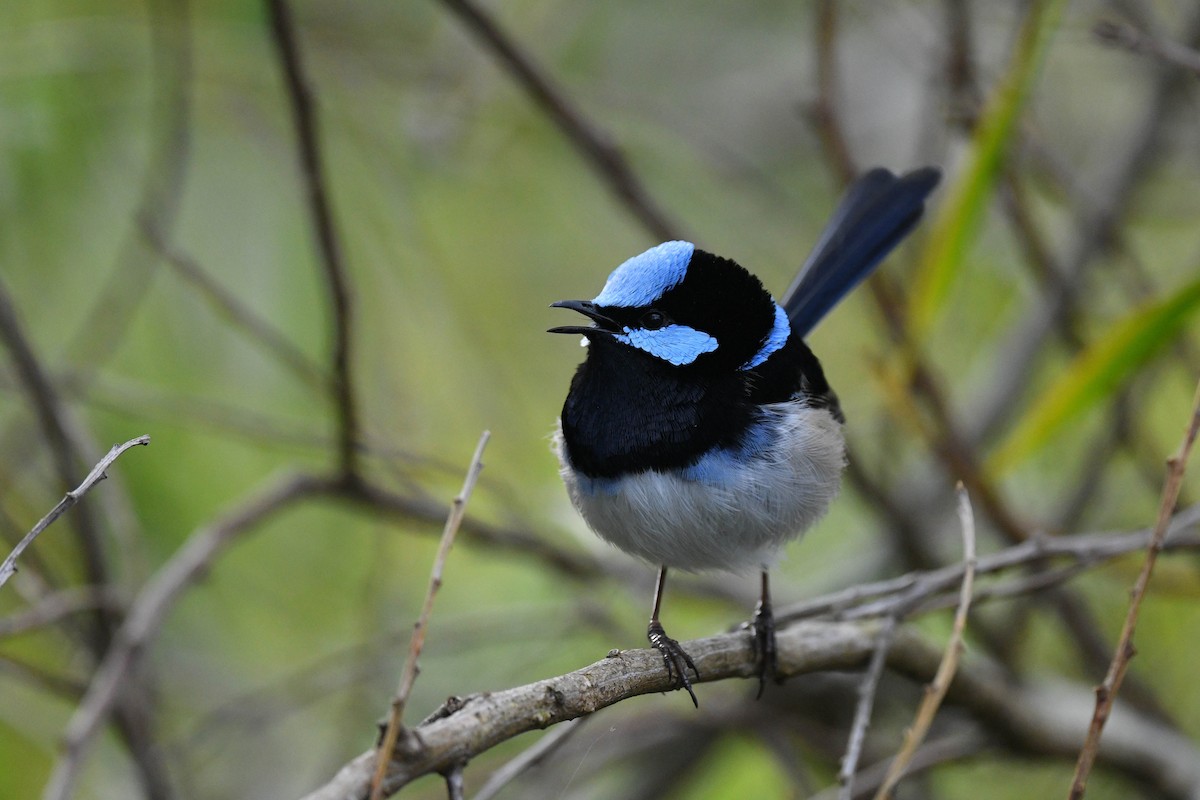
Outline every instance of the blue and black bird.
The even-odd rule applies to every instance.
[[[845,458],[842,412],[818,360],[803,340],[810,330],[915,227],[941,174],[936,168],[919,169],[900,176],[878,167],[862,175],[847,191],[781,304],[741,265],[679,240],[661,244],[617,266],[596,298],[553,303],[587,316],[589,325],[555,327],[550,332],[583,335],[588,355],[575,374],[561,414],[557,446],[563,477],[573,504],[598,536],[660,568],[648,631],[649,642],[662,653],[669,676],[697,702],[687,671],[699,676],[691,657],[664,630],[659,618],[667,570],[761,570],[761,598],[751,623],[761,689],[768,674],[774,678],[777,654],[767,572],[784,544],[796,538],[824,515],[839,489]]]

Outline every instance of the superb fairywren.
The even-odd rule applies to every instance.
[[[823,516],[837,493],[845,460],[841,409],[817,359],[802,338],[912,230],[941,174],[929,167],[897,177],[885,169],[870,170],[851,186],[780,304],[742,266],[681,241],[665,242],[619,265],[594,300],[553,303],[586,315],[592,325],[553,327],[550,332],[581,334],[588,354],[574,376],[562,412],[556,444],[563,477],[573,504],[596,533],[621,549],[660,567],[647,637],[662,654],[669,676],[697,702],[686,670],[700,677],[690,657],[664,630],[658,618],[668,567],[690,570],[761,570],[761,598],[751,624],[761,691],[767,674],[774,676],[777,656],[767,574],[780,549]]]

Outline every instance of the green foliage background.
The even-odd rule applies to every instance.
[[[318,365],[327,362],[329,315],[278,65],[259,2],[195,0],[187,10],[169,1],[45,0],[0,5],[0,279],[39,358],[64,396],[75,433],[94,461],[111,443],[149,432],[152,446],[128,453],[94,494],[117,583],[128,597],[194,532],[283,470],[329,466],[335,425],[328,400],[237,327],[147,239],[146,224]],[[354,374],[374,476],[448,504],[481,430],[493,433],[472,515],[626,565],[626,578],[576,582],[525,554],[459,541],[447,570],[409,714],[415,721],[450,695],[508,687],[576,668],[617,647],[641,647],[651,572],[601,548],[571,511],[548,442],[579,350],[542,332],[562,320],[549,302],[594,295],[613,266],[654,243],[547,118],[443,7],[432,2],[293,3],[304,62],[314,85],[331,198],[354,293]],[[1009,177],[1018,182],[1052,255],[1064,254],[1117,156],[1139,132],[1158,62],[1098,42],[1090,26],[1122,8],[1100,3],[1053,4],[1023,33],[1024,4],[974,3],[970,27],[984,107],[1012,123],[974,139],[954,122],[942,62],[946,3],[839,3],[839,114],[859,166],[943,164],[947,182],[921,235],[885,268],[918,318],[919,353],[968,427],[1009,376],[1022,382],[1001,427],[979,441],[978,455],[1029,529],[1065,533],[1145,527],[1154,517],[1159,460],[1176,446],[1196,378],[1196,258],[1200,250],[1196,82],[1182,89],[1104,247],[1080,275],[1076,350],[1048,336],[1027,369],[1001,361],[1044,292],[1003,212]],[[310,502],[274,518],[233,547],[175,609],[149,655],[159,741],[184,794],[200,797],[290,797],[312,788],[368,745],[392,691],[432,561],[437,523],[399,523],[335,503]],[[490,10],[592,122],[618,143],[653,196],[699,245],[735,258],[782,292],[834,204],[841,186],[813,122],[817,6],[809,3],[578,3],[520,0]],[[867,290],[848,299],[810,338],[843,402],[858,462],[902,496],[911,483],[940,499],[925,518],[943,560],[956,558],[950,475],[930,445],[928,411],[913,401],[904,375],[912,355],[885,326]],[[60,626],[0,638],[0,797],[37,797],[57,757],[56,746],[93,665]],[[791,552],[774,583],[783,602],[911,568],[864,496],[848,489],[828,518]],[[1167,560],[1142,622],[1135,671],[1153,682],[1187,736],[1200,737],[1200,698],[1191,667],[1200,614],[1193,563]],[[14,542],[63,494],[26,394],[8,360],[0,364],[0,527]],[[695,716],[676,695],[624,703],[591,723],[558,791],[568,797],[622,797],[639,769],[631,760],[600,776],[587,772],[614,743],[648,732],[639,711],[669,722]],[[717,739],[703,770],[675,786],[673,797],[799,797],[790,773],[750,730]],[[941,767],[921,789],[939,797],[1044,797],[1064,793],[1071,764],[1003,756]],[[1097,680],[1062,641],[1060,622],[1031,612],[1012,637],[1011,668],[1023,676]],[[725,629],[750,609],[693,589],[713,584],[750,602],[754,579],[714,576],[668,599],[669,628],[679,639]],[[0,592],[0,616],[25,608],[34,574],[80,583],[79,556],[62,522],[38,540],[34,562]],[[1119,562],[1077,582],[1109,642],[1114,641],[1135,562]],[[89,761],[80,797],[136,796],[136,781],[119,740],[108,734]],[[1055,524],[1081,473],[1099,459],[1095,488],[1067,531]],[[701,720],[747,698],[745,686],[703,686]],[[795,758],[817,788],[833,781],[827,755],[800,743]],[[472,784],[528,744],[527,736],[485,755],[467,773]],[[1170,36],[1195,15],[1191,3],[1163,3],[1152,12]],[[1099,774],[1089,798],[1143,796],[1121,775]],[[1094,449],[1115,419],[1128,426],[1136,447]],[[1028,85],[1008,97],[992,90],[1024,68]],[[428,778],[407,794],[442,796]],[[1003,546],[984,520],[983,550]],[[943,637],[945,619],[920,624]]]

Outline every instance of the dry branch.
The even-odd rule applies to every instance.
[[[583,716],[634,696],[675,689],[656,650],[642,649],[618,652],[578,671],[507,690],[450,699],[443,708],[400,738],[383,790],[390,795],[419,776],[448,770],[517,735]],[[876,624],[801,622],[778,631],[779,660],[778,673],[781,677],[860,666],[873,650]],[[688,642],[684,645],[697,664],[703,683],[737,678],[757,679],[757,666],[750,637],[743,631]],[[376,755],[371,749],[344,766],[331,782],[309,795],[305,800],[326,800],[367,797]]]
[[[923,741],[944,698],[959,664],[964,647],[964,633],[972,599],[976,563],[975,525],[969,497],[960,483],[958,489],[960,523],[962,528],[964,571],[957,610],[955,614],[951,637],[933,680],[927,687],[913,724],[906,733],[903,744],[892,763],[876,796],[876,800],[887,800],[915,757],[917,749]]]
[[[501,64],[575,147],[601,180],[648,232],[659,240],[680,238],[679,227],[654,200],[619,148],[612,143],[612,138],[578,109],[565,92],[560,90],[546,73],[536,65],[532,57],[481,8],[468,0],[443,0],[443,5],[457,16]]]
[[[1087,781],[1098,753],[1101,736],[1130,663],[1135,653],[1133,639],[1140,611],[1158,556],[1162,550],[1180,492],[1187,463],[1200,428],[1200,384],[1198,382],[1188,424],[1178,450],[1168,461],[1167,469],[1158,516],[1142,567],[1130,595],[1130,604],[1110,666],[1103,682],[1096,690],[1096,702],[1087,737],[1079,755],[1069,796],[1073,800],[1080,800],[1086,792]]]
[[[148,445],[150,441],[149,435],[143,435],[114,446],[93,468],[78,487],[67,492],[63,499],[31,529],[0,566],[0,585],[1,587],[16,570],[16,560],[27,547],[50,525],[66,511],[73,506],[97,484],[107,477],[106,471],[123,453],[135,446]]]
[[[858,699],[845,754],[842,759],[837,778],[840,785],[838,800],[852,800],[854,788],[854,780],[872,713],[877,691],[885,669],[888,654],[899,627],[898,614],[887,617],[877,638],[870,662],[858,687]]]
[[[483,466],[482,455],[490,437],[489,431],[484,431],[477,445],[460,491],[453,501],[443,531],[433,566],[423,606],[410,639],[409,650],[396,693],[392,701],[389,719],[378,750],[377,766],[373,776],[371,791],[371,800],[379,800],[391,753],[394,749],[401,730],[404,710],[419,671],[418,661],[422,651],[435,597],[442,583],[444,567],[452,545],[464,518],[466,507]]]
[[[272,39],[280,62],[297,141],[306,200],[317,238],[322,273],[325,279],[331,307],[332,344],[331,363],[331,392],[337,418],[339,469],[346,479],[357,479],[357,446],[359,438],[359,418],[352,377],[352,306],[348,275],[343,261],[338,234],[329,199],[319,140],[319,129],[313,97],[301,58],[293,23],[286,0],[266,0]]]

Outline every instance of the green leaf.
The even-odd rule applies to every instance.
[[[1015,50],[1008,68],[983,109],[965,165],[948,189],[930,229],[927,247],[914,280],[914,287],[909,300],[908,319],[913,340],[919,342],[924,339],[948,295],[953,279],[980,227],[993,188],[1003,168],[1005,155],[1017,121],[1038,76],[1053,33],[1057,28],[1066,4],[1064,0],[1038,0],[1031,7],[1023,23]]]
[[[1200,304],[1200,279],[1183,287],[1168,299],[1139,307],[1111,328],[1105,335],[1079,354],[1074,360],[1028,409],[1007,438],[995,451],[987,464],[988,472],[995,477],[1008,470],[1045,445],[1059,431],[1084,412],[1106,398],[1133,373],[1149,361],[1166,345],[1176,337]]]

